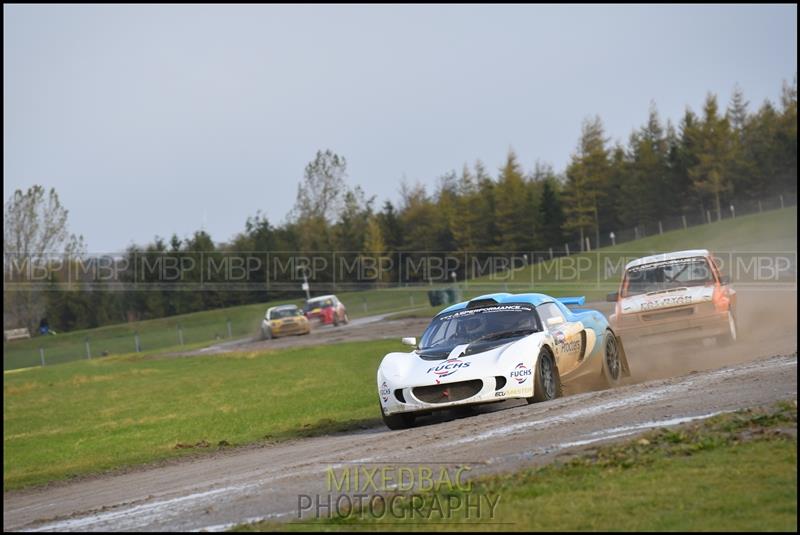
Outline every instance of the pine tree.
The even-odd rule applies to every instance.
[[[730,173],[732,150],[732,138],[729,123],[727,117],[719,115],[717,101],[715,95],[709,94],[704,107],[704,116],[698,132],[697,163],[689,170],[689,174],[697,191],[710,197],[717,215],[717,220],[722,218],[722,198],[730,192],[732,188]]]
[[[500,237],[500,247],[506,252],[525,250],[531,248],[533,237],[534,218],[535,214],[530,205],[531,200],[527,190],[523,174],[514,152],[510,150],[505,164],[501,170],[496,189],[496,222]]]
[[[584,120],[580,142],[576,151],[573,155],[566,171],[567,181],[564,194],[566,216],[565,231],[578,231],[581,241],[581,250],[583,250],[586,233],[594,234],[599,243],[601,202],[607,198],[610,172],[610,166],[602,122],[599,117]]]
[[[553,179],[549,178],[544,180],[539,208],[540,234],[542,237],[541,243],[543,248],[557,247],[564,243],[564,238],[562,230],[565,220],[564,214],[559,196],[557,192],[557,182]]]

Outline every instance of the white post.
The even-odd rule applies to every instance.
[[[184,341],[182,327],[180,323],[179,323],[177,328],[178,332],[178,335],[179,343],[182,347],[184,345]]]
[[[591,244],[590,240],[588,236],[586,236],[585,239],[586,247],[586,251],[589,252],[591,251]]]
[[[570,255],[569,244],[567,243],[565,243],[565,246],[566,256],[568,256]]]
[[[85,344],[87,359],[91,359],[90,344],[88,335],[85,339]]]
[[[40,354],[41,366],[43,367],[45,366],[45,362],[44,351],[43,347],[40,347],[39,350]]]
[[[227,329],[228,337],[231,338],[232,338],[232,324],[230,319],[228,318],[226,321],[227,325]]]
[[[784,207],[784,198],[782,194],[779,196],[781,209],[785,208]]]
[[[758,208],[760,214],[762,211],[762,203],[760,199],[758,202]]]
[[[732,203],[729,207],[730,209],[732,219],[733,218],[735,218],[735,208],[733,204]]]
[[[614,231],[610,232],[609,236],[612,242],[612,246],[614,246],[616,245],[615,238],[616,237]]]
[[[368,310],[367,302],[365,298],[362,297],[363,311],[366,313]]]
[[[660,219],[658,223],[659,229],[659,233],[660,235],[663,234],[663,227],[662,222]]]
[[[140,339],[137,331],[134,334],[135,347],[136,353],[141,352],[141,348]]]
[[[549,249],[549,257],[551,261],[553,258],[553,250],[551,246]]]
[[[688,228],[687,224],[687,220],[685,214],[683,214],[682,217],[682,221],[684,230],[686,230]]]
[[[634,227],[635,237],[636,240],[640,239],[639,238],[639,230],[638,225]]]
[[[706,210],[707,220],[709,224],[712,222],[710,210]]]

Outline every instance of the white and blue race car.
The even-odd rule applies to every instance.
[[[390,429],[400,429],[412,426],[416,416],[447,408],[523,398],[530,403],[549,400],[560,396],[562,383],[582,378],[603,380],[607,386],[616,386],[621,378],[630,374],[622,343],[613,332],[604,315],[595,310],[571,310],[566,306],[580,306],[586,300],[582,297],[557,298],[535,293],[518,294],[498,293],[482,296],[450,306],[435,316],[420,339],[404,338],[403,344],[417,346],[412,352],[395,352],[385,355],[377,371],[377,383],[383,420]]]

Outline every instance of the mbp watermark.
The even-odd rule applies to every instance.
[[[466,290],[471,288],[489,291],[537,291],[537,287],[554,288],[573,293],[619,285],[630,261],[661,254],[654,251],[629,252],[595,251],[555,257],[543,251],[438,252],[405,252],[193,251],[145,251],[119,254],[99,253],[72,256],[64,254],[4,254],[4,290],[15,290],[198,291],[295,291],[309,283],[315,291],[328,291],[454,285]],[[712,251],[720,275],[726,275],[732,283],[763,289],[797,287],[797,251]]]
[[[500,494],[477,491],[466,477],[472,469],[469,465],[432,464],[426,463],[396,464],[346,464],[328,467],[324,473],[324,492],[297,495],[297,519],[312,520],[354,519],[396,522],[411,521],[438,522],[485,522],[497,519]]]

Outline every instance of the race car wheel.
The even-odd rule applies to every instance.
[[[606,331],[606,337],[603,360],[603,372],[607,385],[610,387],[616,386],[622,376],[622,365],[620,357],[620,351],[619,344],[615,335],[610,331]]]
[[[409,428],[413,426],[415,418],[413,414],[404,413],[387,416],[381,411],[384,424],[391,430],[400,430]]]
[[[273,338],[271,329],[267,327],[262,326],[261,331],[262,329],[262,340],[269,340]]]
[[[725,346],[734,344],[737,340],[738,335],[738,331],[735,317],[732,311],[729,310],[728,315],[728,331],[726,334],[719,337],[717,339],[718,344]]]
[[[535,369],[534,380],[534,396],[527,398],[528,404],[532,403],[550,400],[561,396],[562,392],[559,374],[552,354],[548,349],[543,347],[540,352]]]

